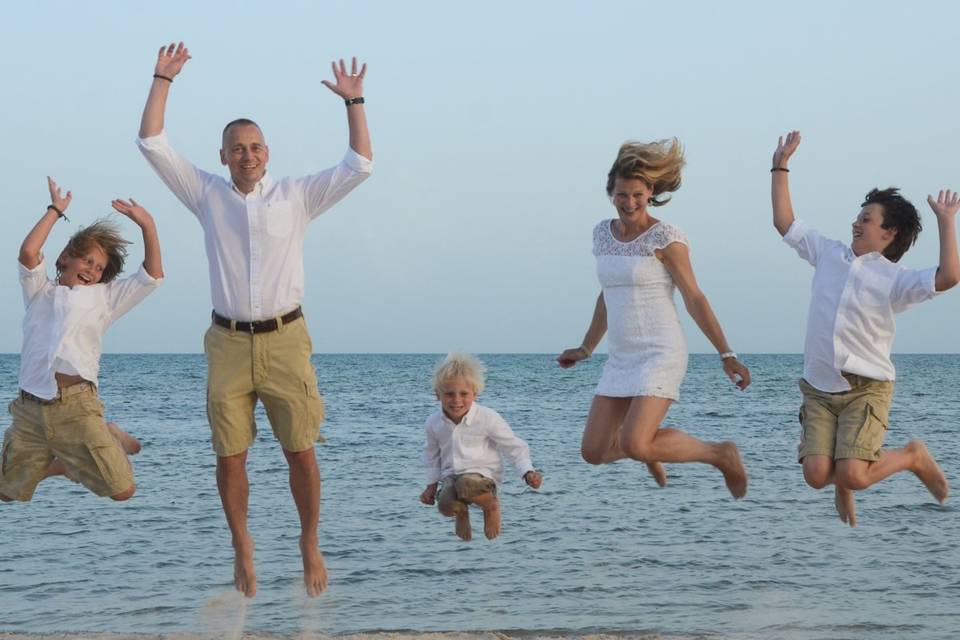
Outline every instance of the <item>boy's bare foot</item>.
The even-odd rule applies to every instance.
[[[856,512],[854,496],[852,490],[835,487],[835,505],[841,521],[852,527],[856,527]]]
[[[728,489],[735,499],[740,499],[747,493],[748,476],[735,443],[728,441],[719,444],[720,452],[720,460],[717,466],[723,475]]]
[[[107,427],[112,436],[119,442],[123,450],[129,455],[134,455],[140,452],[141,448],[141,443],[134,437],[123,430],[115,422],[107,422]]]
[[[949,487],[946,477],[922,441],[918,440],[913,440],[906,445],[905,449],[913,454],[915,462],[911,469],[923,483],[937,501],[942,504],[947,499]]]
[[[246,597],[251,598],[256,594],[256,579],[253,560],[254,546],[252,539],[248,535],[245,539],[234,542],[235,555],[234,566],[234,581],[236,590],[242,592]]]
[[[300,544],[303,561],[304,571],[304,581],[307,593],[311,597],[316,597],[327,587],[328,577],[324,559],[315,539],[310,541],[301,539]]]
[[[663,464],[659,462],[646,463],[646,465],[650,474],[656,482],[661,488],[667,486],[667,475]]]
[[[484,533],[488,539],[494,539],[500,534],[501,528],[501,513],[499,499],[494,496],[483,508],[484,522]]]
[[[472,538],[472,530],[469,515],[469,509],[465,504],[462,509],[458,510],[455,515],[455,531],[457,536],[464,541],[470,541]]]

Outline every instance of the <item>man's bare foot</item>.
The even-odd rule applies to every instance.
[[[662,463],[658,462],[646,463],[646,465],[650,474],[656,482],[661,488],[667,486],[667,476],[666,471]]]
[[[317,543],[316,539],[308,540],[301,538],[300,545],[303,560],[304,572],[304,581],[307,593],[311,597],[316,597],[327,587],[328,577],[324,559]]]
[[[236,590],[244,594],[246,597],[251,598],[256,594],[256,579],[253,560],[254,546],[252,539],[248,536],[243,540],[236,540],[234,543],[235,554],[234,567],[234,581]]]
[[[949,491],[948,481],[941,469],[932,456],[923,442],[919,440],[912,440],[904,448],[913,454],[915,461],[911,469],[938,502],[942,504],[947,499]]]
[[[835,487],[835,505],[841,521],[847,524],[851,527],[856,527],[856,509],[854,496],[852,490]]]
[[[499,499],[494,496],[483,508],[484,522],[484,533],[488,539],[494,539],[500,534],[501,528],[501,513]]]
[[[141,448],[141,444],[137,439],[121,429],[115,422],[107,422],[107,427],[112,436],[119,442],[123,450],[129,455],[134,455],[140,452]]]
[[[728,441],[717,445],[720,449],[720,460],[717,465],[718,469],[722,472],[728,489],[735,499],[740,499],[747,493],[748,476],[735,443]]]
[[[469,514],[469,509],[465,504],[462,509],[458,510],[455,515],[455,531],[457,536],[464,541],[470,541],[472,538],[472,531]]]

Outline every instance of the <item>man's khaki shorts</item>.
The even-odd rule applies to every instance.
[[[798,382],[803,395],[803,403],[800,410],[801,440],[798,450],[799,462],[809,455],[826,455],[835,459],[856,459],[874,461],[879,459],[887,429],[889,409],[892,400],[894,381],[880,381],[849,374],[843,374],[853,388],[848,392],[832,393],[819,391],[802,379]]]
[[[490,478],[478,473],[468,473],[448,476],[442,480],[442,487],[437,502],[440,512],[449,512],[456,509],[456,502],[468,504],[476,497],[488,492],[496,495],[497,491],[496,482]]]
[[[205,334],[204,345],[208,366],[207,412],[212,431],[212,446],[218,456],[230,456],[244,452],[250,447],[256,436],[254,409],[258,399],[263,403],[275,436],[285,450],[295,452],[307,450],[320,440],[319,431],[324,415],[324,406],[317,388],[316,372],[310,361],[312,344],[302,317],[271,332],[251,334],[211,325]]]
[[[134,483],[133,470],[127,457],[117,440],[110,434],[104,418],[103,407],[92,384],[83,383],[64,389],[59,397],[51,401],[39,401],[22,395],[8,406],[14,421],[5,433],[0,468],[0,494],[15,500],[29,501],[52,460],[57,457],[64,463],[69,478],[81,484],[98,496],[113,496],[128,490]]]

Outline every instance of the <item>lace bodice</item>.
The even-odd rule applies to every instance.
[[[676,226],[663,222],[659,222],[630,242],[621,242],[614,237],[611,227],[612,220],[608,219],[596,224],[593,233],[593,255],[598,256],[609,255],[616,256],[635,257],[654,256],[656,250],[660,250],[674,242],[678,242],[689,245],[686,235]]]

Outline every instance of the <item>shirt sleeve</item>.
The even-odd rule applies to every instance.
[[[29,305],[36,295],[47,287],[51,286],[49,279],[47,278],[45,262],[42,258],[40,263],[30,270],[22,264],[18,262],[19,278],[22,290],[24,303],[25,307]]]
[[[318,216],[338,202],[363,181],[372,173],[373,162],[348,148],[343,160],[336,166],[316,174],[292,179],[302,190],[308,218],[312,219]]]
[[[899,313],[919,303],[930,299],[938,295],[935,286],[936,267],[920,270],[905,269],[899,270],[890,293],[891,303],[894,313]]]
[[[495,414],[490,426],[489,435],[497,450],[510,461],[522,478],[527,472],[534,470],[530,455],[529,447],[526,442],[516,436],[508,424],[499,414]]]
[[[783,241],[797,252],[799,256],[815,267],[822,252],[823,236],[798,219],[795,219],[791,226],[783,237]]]
[[[689,242],[687,236],[680,228],[670,224],[662,224],[660,229],[655,239],[656,248],[661,250],[674,243],[679,243],[689,247]]]
[[[203,214],[201,205],[206,183],[215,177],[196,167],[171,147],[164,131],[157,135],[147,138],[139,138],[136,144],[148,162],[164,183],[184,205],[199,218]]]
[[[440,446],[438,441],[430,427],[429,419],[425,427],[425,432],[426,438],[422,457],[422,461],[426,468],[426,483],[429,485],[439,481],[441,472],[441,455]]]
[[[148,274],[142,264],[140,268],[134,275],[125,278],[112,281],[106,285],[106,294],[110,317],[110,322],[114,322],[141,301],[162,283],[162,278],[154,278]]]

